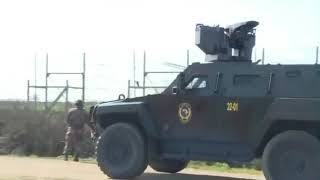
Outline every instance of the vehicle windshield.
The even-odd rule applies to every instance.
[[[195,77],[187,84],[186,89],[197,89],[206,88],[207,84],[207,77]]]

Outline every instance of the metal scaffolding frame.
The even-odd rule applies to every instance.
[[[45,110],[50,110],[54,107],[61,97],[65,94],[66,96],[66,110],[68,109],[69,97],[69,89],[78,89],[82,90],[82,100],[85,101],[85,82],[86,66],[86,62],[85,64],[86,59],[86,55],[87,54],[83,53],[83,71],[81,72],[49,72],[49,57],[47,53],[46,56],[46,63],[45,84],[44,86],[36,85],[30,85],[30,80],[28,80],[27,85],[27,100],[29,103],[30,99],[30,88],[39,89],[44,89],[45,91],[45,100],[44,104]],[[48,84],[50,75],[81,75],[82,79],[82,85],[81,87],[69,86],[69,83],[67,79],[66,81],[66,85],[62,86],[49,86]],[[48,89],[62,89],[62,90],[57,97],[52,103],[51,106],[48,106]]]
[[[142,86],[139,86],[139,82],[137,80],[136,82],[135,72],[136,68],[135,61],[135,51],[133,54],[133,65],[134,75],[133,86],[131,80],[128,80],[128,93],[127,97],[130,97],[131,91],[132,88],[134,91],[134,96],[136,96],[136,92],[135,94],[136,89],[141,89],[142,91],[142,95],[145,96],[146,92],[145,94],[146,89],[164,89],[168,87],[166,86],[146,86],[146,79],[148,75],[153,74],[177,74],[181,72],[182,71],[147,71],[146,68],[147,57],[146,56],[146,51],[144,51],[143,54],[143,76],[142,82]],[[187,66],[189,65],[190,61],[189,50],[187,50]]]

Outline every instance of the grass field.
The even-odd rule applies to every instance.
[[[241,173],[256,175],[262,175],[262,172],[253,168],[245,167],[235,167],[237,168],[231,167],[225,163],[213,163],[199,162],[193,161],[189,163],[188,168],[205,170],[209,170],[219,172],[237,173]]]

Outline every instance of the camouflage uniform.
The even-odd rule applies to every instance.
[[[68,155],[72,149],[74,153],[74,161],[78,161],[78,160],[80,153],[81,148],[81,144],[83,137],[84,129],[84,125],[87,124],[89,125],[89,115],[83,108],[82,100],[77,106],[78,100],[76,104],[77,108],[73,108],[69,110],[67,120],[67,124],[68,126],[67,131],[65,137],[65,143],[64,152],[65,160],[68,160]]]

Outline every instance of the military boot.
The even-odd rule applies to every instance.
[[[77,156],[75,156],[73,160],[73,161],[78,162],[79,162],[79,157]]]
[[[79,153],[77,152],[75,152],[74,156],[73,161],[78,162],[79,160]]]
[[[64,156],[64,160],[67,161],[68,161],[68,153],[65,153]]]

